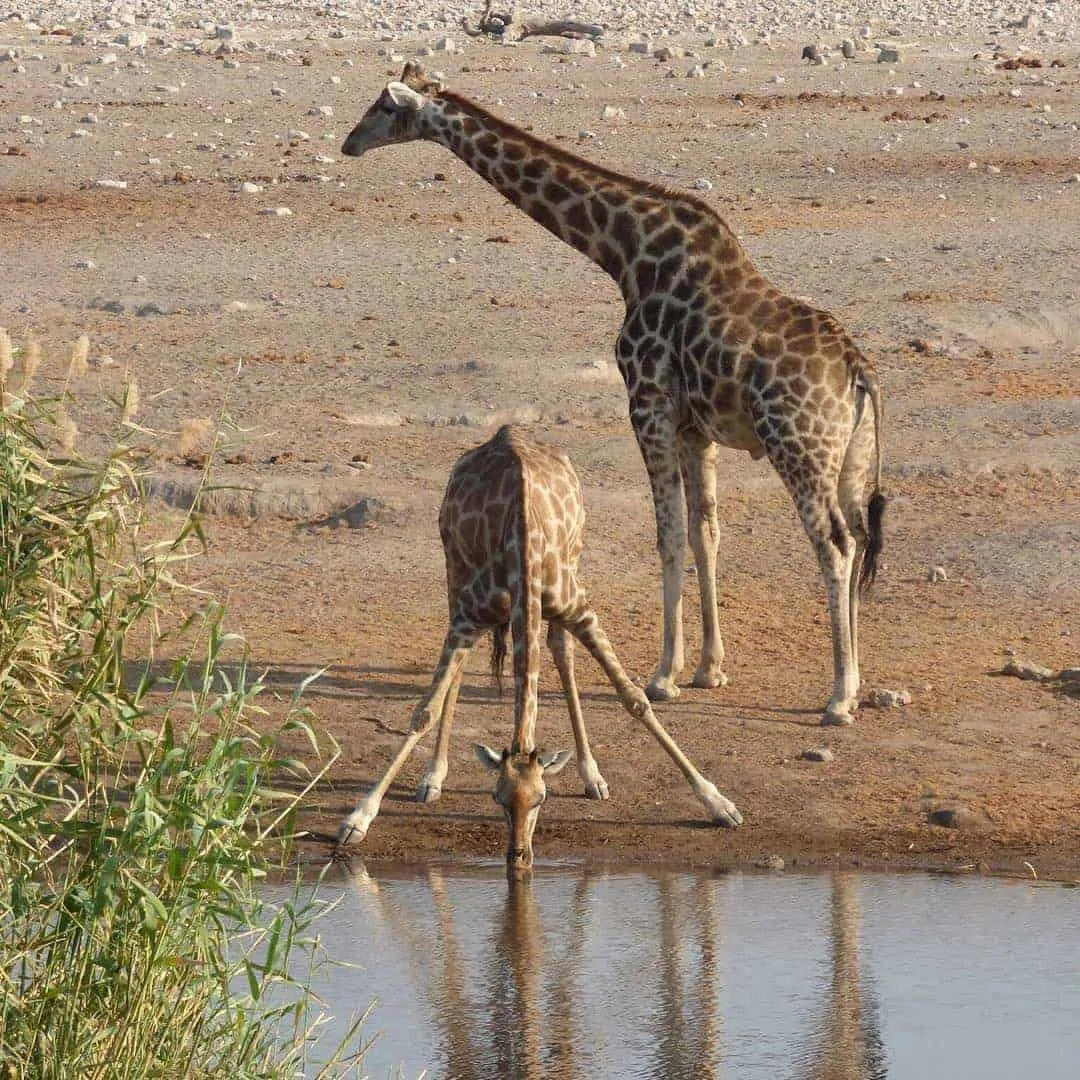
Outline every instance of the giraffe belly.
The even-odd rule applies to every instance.
[[[765,455],[765,449],[755,432],[751,419],[742,406],[741,393],[738,387],[724,386],[710,398],[700,394],[689,394],[687,403],[693,427],[710,440],[724,447],[748,452],[756,459]]]

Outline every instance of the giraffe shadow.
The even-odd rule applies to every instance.
[[[787,707],[758,703],[720,704],[706,704],[701,702],[687,701],[686,705],[690,707],[687,713],[679,714],[680,701],[670,712],[663,705],[657,713],[665,725],[676,729],[681,720],[712,720],[730,724],[747,723],[758,725],[792,724],[797,726],[815,728],[821,727],[821,709],[798,707]]]

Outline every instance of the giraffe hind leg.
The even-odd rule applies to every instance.
[[[856,564],[857,544],[841,504],[838,481],[844,460],[834,452],[813,452],[802,444],[800,434],[792,419],[774,406],[773,412],[759,406],[755,428],[767,451],[769,458],[791,493],[804,528],[815,551],[827,591],[830,615],[834,681],[832,694],[820,720],[825,726],[846,726],[853,722],[852,712],[858,705],[858,673],[853,646],[850,607],[851,584]],[[845,458],[850,440],[846,440],[843,449]]]
[[[838,497],[842,513],[855,545],[854,557],[848,585],[848,616],[851,647],[851,674],[856,700],[861,686],[858,633],[858,619],[861,588],[866,587],[867,577],[866,559],[876,559],[877,549],[868,554],[871,535],[875,530],[878,534],[874,541],[880,547],[880,523],[868,522],[868,512],[864,505],[863,496],[874,450],[872,421],[868,423],[865,419],[856,429],[849,444],[838,482]]]

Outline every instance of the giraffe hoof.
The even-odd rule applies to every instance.
[[[850,712],[844,712],[827,709],[821,718],[821,726],[851,726],[854,722],[854,718]]]
[[[441,786],[426,782],[421,782],[417,789],[415,798],[418,803],[429,804],[436,802],[441,796]]]
[[[341,824],[339,828],[335,846],[335,850],[340,850],[361,842],[365,837],[368,830],[368,823],[356,822],[346,819]]]
[[[730,812],[725,811],[720,813],[714,813],[712,820],[715,825],[724,828],[736,828],[742,825],[744,820],[742,815],[734,805],[732,805]]]
[[[585,791],[586,796],[590,799],[597,800],[607,800],[609,797],[609,789],[605,780],[600,776],[596,782],[586,784]]]
[[[708,689],[721,688],[728,685],[729,681],[727,674],[722,671],[709,671],[695,674],[691,685],[696,688]]]
[[[680,690],[673,680],[667,679],[654,679],[646,688],[645,693],[647,698],[653,702],[668,702],[673,701],[680,695]]]
[[[719,792],[717,788],[709,781],[703,780],[697,792],[698,796],[706,807],[713,824],[725,828],[735,828],[743,824],[743,816],[734,804]]]

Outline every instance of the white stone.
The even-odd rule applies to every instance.
[[[124,190],[128,186],[126,181],[109,179],[96,179],[92,185],[95,188]]]
[[[248,181],[244,181],[241,185],[240,189],[243,194],[252,195],[259,194],[264,190],[262,186],[256,183]]]
[[[334,113],[333,108],[327,105],[322,105],[320,106],[315,106],[308,110],[308,115],[328,118],[333,117]]]
[[[703,178],[697,178],[692,182],[691,186],[694,190],[709,191],[713,189],[713,183],[707,179]]]
[[[626,115],[623,109],[610,105],[605,105],[602,111],[602,119],[606,121],[626,119]]]
[[[290,208],[283,206],[265,208],[259,211],[260,215],[267,216],[272,216],[284,218],[292,216],[293,212]]]
[[[593,41],[586,39],[566,39],[563,43],[560,50],[563,55],[576,55],[588,57],[596,57],[596,48]]]

